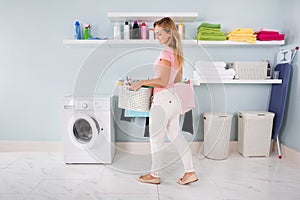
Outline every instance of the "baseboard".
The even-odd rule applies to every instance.
[[[0,141],[0,152],[62,152],[63,148],[62,142],[44,141]],[[150,152],[150,146],[149,142],[116,142],[116,148],[120,150],[137,153],[137,152],[141,153]],[[300,165],[300,152],[292,149],[284,145],[281,145],[281,149],[283,157],[283,159],[288,159]],[[190,143],[191,147],[192,154],[197,154],[201,151],[203,151],[203,142],[196,141]],[[237,153],[237,141],[231,141],[229,148],[230,153]],[[274,148],[272,155],[277,154],[277,148]]]
[[[63,147],[62,142],[46,141],[0,141],[0,152],[62,152]]]

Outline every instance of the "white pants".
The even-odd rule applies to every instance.
[[[179,119],[180,105],[176,98],[174,94],[174,90],[170,89],[165,89],[165,90],[155,93],[150,111],[150,119],[149,123],[150,139],[152,158],[152,169],[151,174],[156,177],[160,177],[160,173],[162,166],[163,162],[163,158],[164,138],[166,132],[170,140],[175,145],[183,163],[185,173],[186,172],[194,172],[193,165],[192,155],[187,142],[184,137],[181,133],[179,123]]]

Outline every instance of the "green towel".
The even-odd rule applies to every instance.
[[[222,29],[218,28],[210,28],[202,27],[198,27],[197,31],[199,32],[200,31],[219,31]]]
[[[226,40],[226,36],[221,36],[207,35],[196,35],[198,36],[194,39],[199,40],[216,40],[221,41],[222,40]]]
[[[215,28],[220,29],[221,27],[221,25],[219,24],[214,24],[203,22],[203,24],[202,22],[198,28],[200,27],[211,28]]]
[[[225,36],[225,33],[221,31],[211,31],[203,30],[205,31],[200,31],[199,30],[198,35],[208,35],[221,36]]]

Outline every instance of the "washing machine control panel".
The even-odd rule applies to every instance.
[[[88,101],[78,101],[78,108],[82,110],[87,110],[91,109],[90,102]]]
[[[110,101],[108,100],[97,100],[99,101],[94,101],[94,109],[99,110],[109,110],[110,108]]]
[[[79,110],[110,110],[110,100],[109,98],[105,99],[104,98],[102,99],[95,99],[97,100],[89,99],[83,99],[71,101],[68,101],[68,102],[64,104],[64,109]]]

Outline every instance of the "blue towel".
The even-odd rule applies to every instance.
[[[143,112],[131,110],[125,110],[125,117],[149,117],[149,112]]]

